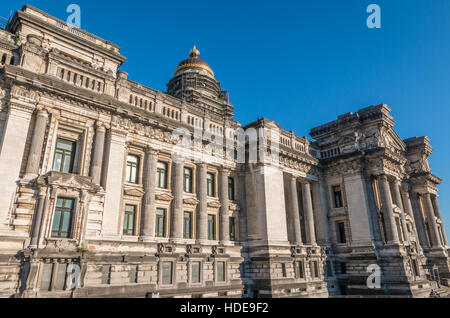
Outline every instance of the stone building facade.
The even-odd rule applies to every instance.
[[[0,189],[0,295],[6,297],[319,297],[350,294],[387,294],[427,296],[435,285],[429,268],[437,270],[443,285],[449,277],[448,244],[438,203],[437,186],[442,180],[432,174],[428,161],[432,150],[427,137],[400,139],[393,129],[394,122],[387,105],[373,106],[340,116],[332,122],[310,130],[311,141],[281,128],[277,123],[263,118],[244,126],[234,120],[234,109],[210,66],[199,57],[199,52],[194,46],[188,58],[179,64],[164,93],[129,80],[127,72],[117,70],[125,61],[117,46],[94,35],[70,27],[66,23],[28,5],[17,11],[5,30],[0,30]],[[236,130],[263,132],[257,139],[259,146],[269,138],[277,143],[277,161],[239,162],[234,151],[237,147]],[[205,152],[208,142],[197,142],[192,155],[196,160],[178,160],[172,155],[179,142],[172,134],[176,129],[211,134],[233,148],[232,155],[220,156],[224,150]],[[368,287],[371,264],[379,267],[381,286]],[[244,142],[246,159],[253,154]]]

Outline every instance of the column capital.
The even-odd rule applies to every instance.
[[[106,130],[106,128],[105,123],[104,123],[101,121],[97,120],[95,123],[95,127],[97,131],[101,131],[105,132]]]
[[[222,173],[227,174],[227,175],[231,173],[231,168],[222,166],[223,167],[220,167],[219,171]]]
[[[49,114],[48,110],[42,107],[38,107],[40,108],[36,108],[36,114],[37,116],[46,117],[46,119],[49,115]]]
[[[157,155],[159,154],[159,150],[156,149],[151,146],[148,145],[145,149],[146,154],[151,155]]]

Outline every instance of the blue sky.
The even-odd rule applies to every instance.
[[[128,59],[121,68],[130,74],[130,79],[163,91],[178,63],[186,57],[193,44],[197,45],[203,59],[210,64],[223,88],[229,91],[230,101],[235,107],[235,119],[245,124],[262,116],[276,121],[288,130],[293,130],[299,135],[307,135],[311,128],[335,119],[338,115],[372,105],[387,103],[392,109],[392,115],[397,122],[395,129],[401,138],[427,135],[435,151],[430,158],[433,173],[445,180],[439,188],[441,210],[450,235],[450,182],[448,129],[450,125],[450,0],[378,0],[264,1],[210,1],[127,1],[125,7],[122,1],[29,1],[28,3],[63,20],[67,19],[66,7],[73,2],[81,6],[81,28],[119,45]],[[366,7],[374,2],[381,7],[381,29],[368,29]],[[0,2],[0,16],[9,16],[9,12],[20,9],[26,2],[9,0]]]

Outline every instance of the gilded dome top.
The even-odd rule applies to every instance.
[[[208,63],[203,60],[199,58],[200,53],[194,44],[194,48],[190,50],[189,57],[181,62],[177,68],[174,73],[174,75],[176,75],[182,71],[189,69],[194,69],[203,70],[210,74],[210,75],[214,77],[214,73]]]

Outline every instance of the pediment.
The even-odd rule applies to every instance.
[[[402,139],[401,139],[395,131],[391,128],[386,132],[383,135],[385,142],[386,147],[393,147],[403,152],[404,151],[406,150],[406,146]]]
[[[156,194],[155,198],[157,199],[155,200],[164,201],[171,201],[173,200],[173,196],[169,194],[165,193],[163,194]]]
[[[207,206],[211,208],[219,208],[221,207],[221,203],[217,201],[211,201],[207,203]]]
[[[124,190],[124,194],[130,196],[141,197],[143,196],[145,192],[142,189],[130,187],[125,187]]]
[[[66,188],[79,189],[83,189],[87,190],[91,192],[97,192],[101,190],[101,186],[92,183],[90,178],[73,174],[63,173],[52,171],[47,174],[48,175],[41,177],[46,179],[46,183],[53,185],[57,185],[59,187]]]
[[[187,205],[192,205],[194,206],[198,204],[200,202],[197,199],[193,198],[187,198],[183,200],[183,203]]]

